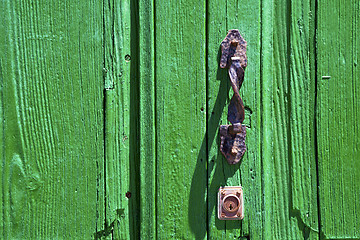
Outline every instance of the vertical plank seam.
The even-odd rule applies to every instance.
[[[104,160],[103,167],[104,171],[103,172],[103,178],[104,184],[103,182],[104,194],[104,224],[103,229],[106,229],[107,215],[107,209],[106,204],[107,204],[106,173],[106,160],[107,156],[106,151],[107,151],[106,142],[106,95],[106,90],[103,86],[103,137],[103,141],[104,145],[103,150],[103,162]],[[106,50],[105,46],[106,36],[106,27],[105,20],[106,22],[105,15],[105,0],[103,2],[103,71],[106,67]],[[107,76],[103,73],[103,83],[105,86],[106,77]],[[97,225],[96,228],[96,232],[101,231],[101,226],[99,230],[98,226]],[[97,190],[97,198],[99,201],[99,190]]]
[[[158,200],[158,173],[157,175],[158,167],[158,136],[157,132],[158,128],[158,117],[157,108],[158,110],[157,101],[157,66],[156,39],[156,28],[157,30],[156,23],[156,0],[153,0],[153,24],[154,28],[153,35],[153,41],[154,54],[153,58],[154,64],[154,73],[153,71],[154,77],[153,75],[154,81],[154,126],[155,124],[154,128],[155,154],[154,168],[155,174],[154,172],[155,180],[154,178],[155,184],[155,190],[154,188],[155,194],[154,204],[155,206],[155,238],[158,239],[158,226],[157,222],[158,218],[158,204],[157,206]]]
[[[264,7],[263,0],[260,0],[260,12],[261,10],[260,17],[260,42],[259,46],[260,54],[259,58],[260,62],[259,70],[260,80],[260,94],[259,99],[260,97],[260,103],[264,102],[263,101],[263,60],[264,62],[263,53],[263,16],[264,12],[263,7]],[[263,104],[260,104],[259,124],[260,128],[260,132],[258,140],[259,151],[260,163],[260,170],[261,176],[264,176],[263,155],[263,133],[262,129],[263,119]],[[265,206],[264,205],[264,194],[265,196],[264,187],[264,179],[265,178],[261,177],[261,185],[260,183],[261,188],[260,191],[262,192],[261,205],[261,212],[264,213]],[[262,228],[263,230],[264,220],[264,215],[262,215]],[[262,231],[262,239],[264,239],[264,231]],[[251,235],[251,233],[249,230],[249,234]],[[248,224],[251,225],[251,222]]]
[[[209,123],[208,125],[209,117],[209,104],[208,100],[209,92],[209,76],[208,69],[209,71],[208,62],[208,56],[209,32],[208,27],[209,13],[208,8],[209,10],[209,0],[205,0],[205,86],[206,93],[205,100],[205,109],[206,113],[205,118],[205,127],[206,157],[206,190],[207,188],[206,194],[206,198],[205,202],[206,206],[206,232],[207,240],[211,239],[210,238],[209,231],[209,177],[209,150],[208,135],[208,131]]]
[[[1,189],[2,193],[2,201],[3,205],[2,210],[2,222],[3,220],[2,227],[2,237],[7,238],[6,231],[6,217],[5,219],[6,213],[4,204],[5,202],[5,173],[4,173],[6,157],[5,152],[5,123],[4,118],[5,120],[4,107],[4,91],[3,87],[4,87],[3,81],[2,66],[2,62],[0,58],[0,87],[1,91],[0,96],[0,104],[1,124],[1,131],[2,137],[1,135],[2,147],[1,145],[2,151],[1,149],[2,154],[1,155],[2,159],[1,163],[2,169],[1,173],[2,173],[1,179],[2,177]]]
[[[313,0],[315,1],[314,12],[314,22],[315,30],[313,42],[314,48],[314,53],[313,51],[314,59],[314,73],[315,89],[314,110],[315,108],[313,119],[314,117],[314,138],[315,158],[315,162],[317,178],[316,177],[317,190],[316,188],[317,194],[317,205],[318,219],[318,223],[319,239],[324,239],[324,237],[321,226],[321,220],[320,197],[320,182],[319,177],[320,179],[319,168],[319,162],[318,139],[318,129],[317,125],[318,119],[318,71],[317,73],[318,67],[318,54],[317,45],[318,23],[318,0]]]
[[[264,182],[263,175],[264,177],[263,155],[262,143],[263,137],[262,125],[263,121],[263,106],[264,105],[260,104],[260,106],[259,123],[258,121],[260,131],[258,141],[259,150],[260,164],[260,175],[261,173],[260,192],[262,193],[261,202],[261,212],[263,213],[264,212]],[[260,12],[261,10],[260,17],[260,42],[259,46],[260,54],[259,59],[260,63],[259,65],[260,85],[259,83],[260,88],[259,93],[260,91],[259,100],[260,98],[260,103],[262,103],[263,99],[263,84],[262,86],[263,78],[263,23],[263,2],[264,1],[260,0]],[[262,213],[262,219],[261,221],[263,227],[264,218],[264,215]],[[264,238],[264,231],[262,231],[261,237]],[[248,233],[251,234],[251,232]],[[250,222],[249,225],[251,224]]]
[[[140,236],[140,229],[139,218],[141,211],[139,207],[141,202],[139,197],[140,191],[140,181],[141,179],[140,174],[140,141],[137,139],[142,137],[139,129],[140,127],[140,83],[140,42],[139,38],[140,34],[140,24],[139,1],[135,0],[130,0],[130,54],[131,58],[130,67],[130,78],[128,78],[130,90],[130,120],[129,124],[130,128],[129,137],[130,141],[129,152],[130,154],[128,160],[127,158],[129,169],[128,168],[129,175],[127,177],[129,182],[127,191],[131,190],[133,197],[128,201],[129,215],[129,233],[131,238],[135,238]]]
[[[296,211],[293,201],[293,190],[294,186],[293,182],[294,174],[293,176],[294,161],[292,149],[292,143],[293,145],[292,136],[292,127],[291,116],[292,112],[291,89],[291,67],[294,65],[291,58],[292,52],[292,30],[294,30],[292,26],[292,21],[293,11],[292,7],[293,1],[291,0],[286,0],[286,9],[288,10],[286,14],[286,21],[287,23],[286,28],[287,36],[286,34],[287,50],[286,48],[287,54],[287,77],[288,75],[287,84],[287,91],[286,95],[287,100],[287,104],[285,108],[287,107],[287,123],[286,121],[287,129],[287,151],[288,163],[287,170],[289,174],[289,178],[287,179],[287,183],[289,187],[288,193],[289,201],[288,199],[289,206],[288,213],[290,218],[294,217],[297,221],[299,225],[299,222],[304,224],[304,229],[301,230],[304,232],[306,228],[306,224],[302,221],[300,210]],[[289,237],[291,233],[291,229],[288,235]]]

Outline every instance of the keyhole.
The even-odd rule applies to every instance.
[[[230,195],[230,196],[225,197],[223,201],[223,207],[225,211],[230,212],[232,213],[237,211],[239,207],[240,203],[239,199],[235,196],[234,195]]]

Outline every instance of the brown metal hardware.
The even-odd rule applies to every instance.
[[[246,150],[245,140],[246,136],[246,127],[242,123],[245,117],[244,105],[239,93],[239,91],[244,79],[244,71],[247,65],[246,49],[247,43],[237,29],[229,30],[227,35],[221,44],[222,54],[220,62],[220,68],[229,68],[228,72],[231,84],[234,94],[230,102],[228,109],[228,121],[233,125],[220,125],[220,135],[221,141],[220,150],[226,158],[229,164],[235,164],[240,161]]]
[[[243,204],[243,194],[242,187],[240,186],[228,186],[226,187],[221,187],[219,188],[218,197],[218,218],[221,220],[239,220],[243,219],[244,216],[243,211],[244,211]]]

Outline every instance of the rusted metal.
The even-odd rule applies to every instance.
[[[219,188],[218,197],[218,218],[221,220],[239,220],[243,219],[244,215],[243,198],[243,194],[242,187],[240,186],[228,186],[226,187],[221,187]]]
[[[220,67],[223,68],[229,68],[231,64],[231,57],[239,57],[242,68],[246,68],[247,64],[246,49],[247,43],[241,35],[238,29],[233,29],[229,30],[227,35],[221,44],[222,54],[220,62]]]
[[[230,68],[228,70],[230,81],[234,94],[231,99],[228,109],[228,121],[233,125],[220,125],[220,135],[221,141],[220,150],[226,158],[229,164],[236,164],[240,161],[246,150],[245,140],[246,136],[246,127],[241,123],[244,121],[245,115],[244,105],[239,93],[239,90],[242,85],[244,78],[244,71],[247,65],[246,49],[247,43],[236,28],[228,31],[227,35],[221,44],[222,54],[220,62],[220,68]]]
[[[240,131],[234,133],[232,129],[234,129],[234,125],[221,125],[220,128],[220,134],[221,144],[220,149],[223,154],[226,158],[229,164],[235,164],[239,162],[241,158],[244,154],[246,150],[245,141],[246,133],[246,129],[244,125],[240,124],[239,129]]]
[[[127,192],[125,193],[127,194],[125,194],[127,198],[131,198],[131,192],[129,191]]]

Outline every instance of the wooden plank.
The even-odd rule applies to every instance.
[[[138,67],[139,61],[138,52],[138,37],[137,33],[138,25],[138,17],[136,1],[127,0],[125,1],[110,1],[104,2],[104,51],[105,111],[105,137],[106,197],[105,203],[106,209],[106,218],[103,236],[112,239],[130,239],[130,237],[139,238],[139,203],[138,190],[139,174],[138,170],[139,166],[138,154],[139,148],[138,137],[139,133],[138,129],[139,125],[138,116],[139,112]]]
[[[296,219],[302,229],[304,236],[309,239],[318,239],[318,216],[317,193],[317,172],[316,161],[315,138],[315,90],[315,20],[316,14],[314,1],[306,0],[308,1],[291,1],[290,36],[290,57],[289,62],[290,66],[289,97],[289,124],[290,128],[289,149],[289,162],[291,181],[289,186],[291,189],[291,202],[290,216]]]
[[[206,161],[206,137],[205,133],[206,123],[206,85],[205,62],[205,2],[194,0],[180,1],[170,0],[160,0],[155,3],[156,18],[155,23],[155,53],[156,65],[155,70],[156,88],[156,119],[157,171],[156,175],[157,199],[157,239],[206,239],[206,186],[207,182]]]
[[[272,174],[273,172],[273,152],[272,148],[273,142],[272,136],[274,116],[273,112],[272,85],[274,76],[273,69],[274,65],[273,52],[273,42],[275,41],[273,38],[273,20],[274,16],[273,9],[273,1],[262,1],[261,26],[262,24],[261,49],[261,76],[262,80],[261,89],[261,102],[259,107],[261,112],[261,126],[260,128],[261,132],[260,141],[261,143],[260,148],[262,169],[261,170],[262,177],[263,205],[263,218],[262,239],[266,236],[273,236],[273,227],[275,218],[273,215],[273,200],[277,201],[277,199],[272,199],[273,195],[272,189],[273,183],[272,184],[273,178]]]
[[[302,167],[307,166],[314,167],[315,159],[309,155],[309,159],[304,158],[296,152],[296,140],[303,139],[305,147],[311,148],[311,139],[306,139],[306,134],[311,134],[311,127],[307,126],[313,117],[309,114],[304,120],[299,131],[296,123],[297,117],[296,113],[311,114],[313,107],[311,103],[314,93],[307,89],[303,91],[298,91],[296,70],[301,63],[304,74],[309,73],[309,61],[306,57],[306,49],[311,39],[305,36],[309,34],[309,29],[305,27],[312,21],[306,16],[310,10],[309,2],[303,2],[303,6],[298,6],[296,2],[280,1],[263,1],[262,26],[262,96],[261,100],[262,120],[261,154],[263,166],[264,216],[264,227],[263,238],[270,236],[276,239],[290,239],[317,238],[316,222],[309,223],[306,215],[310,204],[306,198],[309,196],[315,199],[316,194],[311,187],[315,186],[316,178],[309,178],[305,175],[301,175],[303,173]],[[310,95],[310,102],[302,106],[298,99]],[[316,211],[311,213],[311,220],[317,219]],[[300,31],[295,24],[303,23],[302,29]],[[307,82],[305,86],[311,86],[311,82]],[[305,131],[302,126],[310,128]],[[302,190],[303,186],[311,188]],[[305,35],[300,37],[299,31]],[[316,209],[315,203],[311,209]],[[305,211],[304,215],[300,214]]]
[[[293,229],[296,224],[294,218],[290,218],[290,193],[289,178],[290,172],[288,154],[288,105],[286,104],[288,87],[289,75],[288,69],[289,65],[288,57],[289,43],[289,21],[289,5],[284,1],[263,1],[262,26],[263,30],[262,37],[262,71],[263,77],[261,106],[262,108],[262,161],[263,165],[264,211],[264,228],[263,237],[270,236],[276,239],[300,239],[300,231],[294,233]]]
[[[262,180],[260,151],[259,153],[260,139],[260,75],[260,46],[261,26],[259,22],[261,12],[260,1],[255,2],[211,0],[208,3],[208,20],[207,24],[208,34],[208,74],[207,83],[208,125],[207,129],[208,143],[208,174],[209,178],[208,193],[209,239],[231,239],[249,236],[252,239],[261,239],[263,233],[257,229],[262,229],[262,195],[261,186]],[[226,35],[229,29],[238,29],[248,44],[247,52],[248,64],[245,73],[245,79],[240,92],[246,109],[246,117],[244,123],[247,127],[247,133],[246,140],[247,150],[240,164],[234,165],[229,165],[219,150],[219,124],[228,124],[227,115],[229,101],[233,94],[230,85],[227,69],[220,69],[219,60],[221,53],[220,44]],[[219,221],[217,215],[217,193],[220,186],[238,186],[239,184],[243,185],[245,206],[245,217],[243,221]]]
[[[92,239],[101,228],[104,220],[103,144],[103,87],[102,64],[102,3],[98,1],[90,1],[73,3],[58,1],[2,1],[0,9],[3,21],[1,25],[1,85],[2,119],[1,124],[2,134],[2,182],[1,186],[3,211],[1,239],[56,239],[60,238],[73,239]]]
[[[320,1],[318,7],[318,36],[317,40],[318,56],[317,68],[318,94],[317,112],[318,112],[317,126],[319,175],[321,230],[324,238],[329,239],[339,238],[343,239],[348,238],[355,239],[360,238],[360,194],[359,190],[360,186],[360,137],[359,129],[360,113],[360,73],[358,64],[360,53],[360,41],[358,35],[360,29],[359,18],[359,1],[348,1],[332,0],[325,2]]]
[[[154,2],[151,0],[141,0],[139,3],[139,54],[139,69],[140,73],[139,77],[140,85],[140,112],[139,116],[140,122],[140,207],[140,222],[145,223],[140,225],[140,239],[156,239],[156,157],[155,109],[155,67],[154,50],[155,46],[154,37]]]
[[[264,138],[268,139],[264,144],[263,154],[264,172],[268,175],[264,177],[264,186],[266,194],[264,197],[265,218],[265,236],[272,236],[277,239],[300,239],[300,231],[294,232],[292,231],[295,226],[294,218],[290,219],[290,195],[289,176],[290,174],[288,154],[288,130],[288,117],[289,111],[287,103],[286,105],[288,87],[289,75],[288,69],[289,65],[288,55],[289,45],[289,40],[288,36],[289,24],[288,20],[289,6],[285,1],[278,1],[273,6],[268,6],[273,8],[272,13],[274,18],[271,20],[272,28],[272,49],[267,49],[264,45],[265,54],[271,54],[272,62],[271,69],[264,69],[264,71],[271,73],[272,77],[263,79],[263,98],[262,103],[264,111],[263,114],[263,124]],[[267,33],[263,33],[263,43],[269,46]],[[271,27],[266,25],[262,28],[266,28]]]

